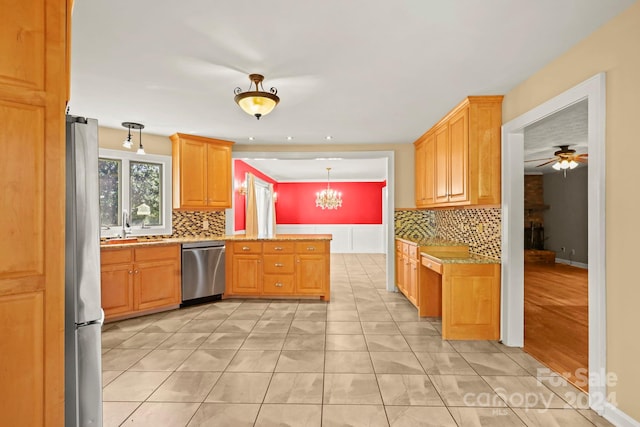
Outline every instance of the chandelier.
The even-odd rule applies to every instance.
[[[248,91],[242,92],[242,88],[236,87],[234,91],[235,95],[234,100],[246,113],[255,116],[258,120],[263,116],[269,114],[279,102],[279,98],[277,95],[277,89],[273,88],[270,88],[269,92],[265,91],[262,85],[264,77],[259,74],[250,74],[249,78],[252,83]],[[251,90],[254,84],[255,86],[255,90]]]
[[[327,168],[327,188],[321,191],[316,193],[316,207],[319,207],[323,209],[336,209],[342,206],[342,200],[341,193],[337,191],[330,188],[330,176],[329,176],[331,168]]]

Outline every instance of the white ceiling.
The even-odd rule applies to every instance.
[[[166,136],[178,131],[231,140],[241,144],[323,144],[327,135],[333,135],[332,144],[361,143],[411,143],[467,95],[504,94],[633,3],[633,0],[456,0],[438,1],[414,0],[375,2],[360,0],[329,0],[314,2],[287,0],[260,2],[246,0],[132,1],[75,1],[73,20],[71,113],[97,118],[103,126],[119,128],[122,121],[141,122],[147,132]],[[248,73],[265,74],[265,88],[275,86],[282,101],[272,113],[259,121],[241,111],[233,100],[235,86],[249,89]]]
[[[331,167],[330,176],[331,181],[366,182],[379,182],[387,179],[386,158],[357,159],[336,157],[317,157],[306,159],[285,159],[263,158],[255,159],[243,158],[242,160],[279,182],[300,182],[327,181],[327,167]]]
[[[588,153],[587,139],[588,131],[588,105],[587,100],[583,100],[529,126],[524,129],[524,143],[525,173],[560,173],[552,168],[552,164],[539,167],[538,166],[553,158],[553,153],[558,150],[560,145],[569,145],[569,148],[575,150],[577,154]],[[580,163],[578,167],[584,167],[587,165]]]

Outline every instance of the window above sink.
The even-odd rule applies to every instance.
[[[159,155],[140,155],[119,150],[99,149],[99,188],[101,237],[111,238],[117,236],[121,237],[155,235],[170,235],[172,231],[171,188],[171,157]],[[123,235],[123,218],[127,218],[126,236]]]

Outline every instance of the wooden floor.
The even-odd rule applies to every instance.
[[[561,264],[543,264],[525,263],[525,343],[524,350],[553,370],[561,374],[584,391],[588,391],[587,377],[588,361],[588,270]]]

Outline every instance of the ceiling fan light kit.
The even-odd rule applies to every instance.
[[[269,91],[265,91],[262,83],[264,76],[257,74],[250,74],[248,79],[252,82],[248,91],[242,92],[242,88],[236,87],[234,91],[235,95],[234,101],[248,114],[254,116],[259,120],[263,116],[269,114],[279,102],[279,98],[277,95],[277,89],[272,87]],[[254,85],[256,90],[252,90]]]
[[[566,178],[566,171],[574,169],[581,163],[587,163],[588,159],[588,153],[578,154],[574,154],[577,152],[573,149],[569,149],[569,145],[559,145],[560,150],[554,152],[554,157],[550,159],[541,159],[527,160],[527,162],[536,161],[547,160],[547,161],[535,167],[541,167],[553,163],[551,167],[557,171],[563,171]]]

